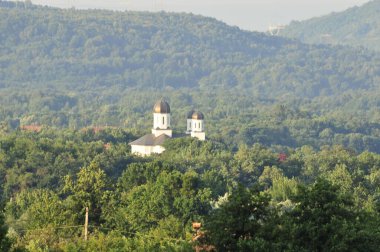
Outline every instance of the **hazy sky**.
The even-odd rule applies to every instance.
[[[32,0],[33,3],[67,8],[75,6],[77,8],[95,8],[121,10],[137,10],[158,11],[162,10],[180,12],[191,12],[197,14],[214,17],[231,25],[236,25],[243,29],[265,31],[269,25],[287,24],[292,20],[301,20],[323,15],[333,12],[341,11],[356,5],[362,5],[370,0]]]

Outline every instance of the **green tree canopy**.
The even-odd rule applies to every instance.
[[[212,211],[210,215],[206,220],[205,228],[208,232],[211,244],[215,245],[218,251],[237,251],[240,246],[247,246],[252,247],[252,244],[245,244],[244,241],[249,240],[255,242],[261,243],[261,240],[264,236],[264,229],[263,227],[271,216],[271,212],[269,205],[270,197],[265,194],[261,194],[257,188],[248,189],[240,185],[228,196],[228,199],[217,208]]]

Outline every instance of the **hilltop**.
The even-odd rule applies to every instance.
[[[380,0],[375,0],[358,7],[354,7],[342,12],[329,14],[325,16],[313,18],[308,20],[299,22],[295,21],[290,24],[281,34],[287,37],[296,38],[307,43],[338,44],[356,46],[360,46],[379,51],[380,49]]]
[[[43,7],[32,6],[28,8],[0,8],[0,49],[1,81],[3,86],[26,86],[68,85],[83,89],[93,88],[100,85],[145,88],[159,88],[166,87],[179,88],[188,87],[192,88],[239,87],[253,89],[267,96],[289,93],[311,97],[327,94],[339,93],[348,89],[370,88],[376,85],[371,79],[378,57],[366,52],[347,49],[305,45],[294,41],[267,36],[261,33],[243,31],[235,27],[231,27],[214,19],[188,14],[162,13],[118,12],[95,10],[66,10]],[[363,71],[369,72],[363,77]],[[356,62],[351,62],[354,57]]]

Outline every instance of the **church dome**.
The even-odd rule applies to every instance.
[[[153,112],[155,113],[168,114],[170,113],[170,107],[168,103],[163,99],[162,99],[157,102],[156,103],[153,108]]]
[[[197,120],[203,120],[204,118],[204,116],[202,112],[194,112],[192,115],[192,119]]]
[[[192,110],[187,113],[187,119],[192,119],[192,117],[195,111],[194,110],[193,108]]]

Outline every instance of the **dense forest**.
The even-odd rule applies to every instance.
[[[27,2],[14,3],[2,1],[0,9],[0,119],[4,132],[26,125],[41,125],[47,127],[79,129],[89,126],[109,126],[138,129],[144,134],[151,126],[151,107],[158,98],[164,96],[173,108],[173,128],[179,131],[185,131],[185,114],[193,107],[199,108],[205,115],[207,132],[210,138],[237,147],[241,144],[259,143],[269,146],[299,147],[306,144],[318,148],[327,145],[339,144],[359,152],[367,150],[380,153],[380,133],[379,129],[380,113],[380,77],[379,55],[370,51],[339,46],[306,45],[296,41],[267,35],[260,33],[243,31],[236,27],[231,27],[214,19],[188,14],[165,13],[117,12],[98,10],[59,9],[32,5]]]
[[[0,251],[29,252],[54,251],[188,251],[200,250],[237,251],[379,251],[380,238],[380,54],[366,49],[341,46],[303,44],[295,40],[240,30],[213,19],[190,14],[126,12],[95,10],[59,9],[34,5],[30,2],[0,2]],[[149,131],[152,123],[152,105],[161,96],[170,102],[174,133],[184,132],[187,112],[194,107],[204,112],[208,140],[203,142],[187,137],[166,140],[164,154],[141,157],[132,154],[128,143]],[[89,215],[88,236],[84,232],[86,207]]]
[[[281,32],[281,35],[288,37],[295,38],[307,43],[322,44],[337,44],[348,45],[358,47],[365,47],[372,50],[380,51],[380,0],[373,0],[359,7],[354,7],[342,12],[329,14],[325,16],[314,18],[304,21],[294,21]]]
[[[0,163],[1,194],[4,210],[0,216],[0,246],[1,250],[27,251],[193,251],[194,247],[212,249],[219,251],[378,251],[380,244],[380,154],[365,152],[358,155],[340,146],[326,147],[319,151],[307,146],[282,152],[256,144],[251,147],[243,145],[233,152],[232,147],[216,141],[201,142],[191,138],[177,138],[165,143],[166,151],[161,155],[143,158],[132,155],[126,143],[137,136],[117,128],[95,132],[91,130],[46,130],[37,133],[17,131],[0,137],[1,156]],[[89,208],[89,228],[88,241],[84,240],[85,207]],[[192,222],[201,223],[201,227],[196,233],[192,228]],[[8,236],[3,236],[8,229]]]

